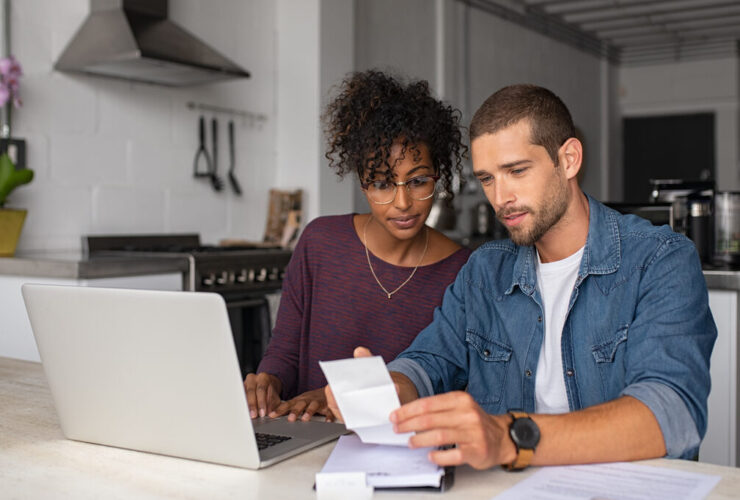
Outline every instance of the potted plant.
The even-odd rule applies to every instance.
[[[5,151],[0,156],[0,256],[13,256],[27,212],[26,210],[6,208],[5,204],[10,193],[18,186],[29,183],[33,178],[33,171],[26,168],[18,169]],[[6,148],[10,141],[10,119],[12,107],[20,107],[21,103],[19,95],[19,81],[22,71],[20,64],[11,56],[0,59],[0,107],[5,107],[4,122],[0,130],[0,137]]]

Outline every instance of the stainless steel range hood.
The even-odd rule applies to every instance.
[[[169,86],[182,86],[202,84],[229,79],[250,77],[249,73],[167,18],[168,14],[168,0],[91,0],[91,13],[67,46],[55,65],[54,69],[144,82]]]

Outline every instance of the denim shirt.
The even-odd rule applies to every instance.
[[[642,401],[655,415],[663,435],[668,456],[687,458],[695,456],[707,425],[707,399],[710,389],[709,361],[717,332],[708,304],[708,294],[695,245],[685,237],[632,215],[622,215],[589,197],[589,231],[562,334],[562,365],[569,407],[571,412],[628,395]],[[544,311],[536,280],[536,248],[516,246],[510,239],[488,242],[475,251],[446,292],[441,306],[435,310],[434,320],[388,368],[410,377],[421,397],[456,390],[466,390],[486,412],[497,415],[517,407],[533,413],[535,409],[535,378],[544,332]]]

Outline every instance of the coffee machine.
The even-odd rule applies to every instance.
[[[651,203],[669,203],[673,206],[674,231],[684,234],[694,242],[702,262],[709,263],[714,260],[714,200],[715,184],[713,180],[705,180],[691,181],[679,179],[651,179]]]

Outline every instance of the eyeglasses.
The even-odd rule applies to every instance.
[[[400,182],[390,182],[383,180],[378,180],[360,185],[365,190],[372,201],[377,204],[388,204],[394,201],[399,186],[404,186],[409,196],[416,201],[422,201],[431,198],[434,194],[436,181],[441,177],[434,175],[435,176],[422,175]]]

